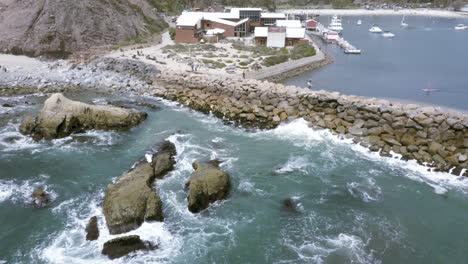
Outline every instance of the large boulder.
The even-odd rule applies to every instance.
[[[90,129],[103,129],[103,130],[127,128],[137,125],[147,117],[146,113],[131,109],[127,109],[111,106],[97,105],[93,105],[71,100],[59,93],[51,95],[45,102],[44,106],[40,112],[38,117],[33,123],[33,119],[27,115],[20,127],[20,132],[32,135],[36,139],[44,138],[49,140],[68,136],[73,133],[78,133]]]
[[[142,241],[139,236],[135,235],[131,235],[129,236],[119,237],[108,241],[104,243],[103,247],[102,254],[107,255],[110,259],[114,259],[122,257],[132,252],[140,250],[150,250],[158,247],[151,244],[152,243]]]
[[[219,162],[215,161],[211,161],[207,163],[194,162],[192,167],[196,170],[192,174],[189,182],[188,183],[189,190],[188,201],[188,210],[194,213],[197,213],[209,207],[210,204],[216,201],[224,199],[229,195],[230,187],[230,177],[227,173],[219,169]]]
[[[108,186],[103,203],[103,209],[109,231],[112,234],[120,234],[137,228],[145,221],[163,221],[162,207],[162,203],[159,196],[151,187],[156,177],[160,178],[169,171],[173,169],[175,162],[174,158],[175,154],[175,146],[166,140],[160,147],[157,153],[152,157],[151,161],[143,160],[127,173],[122,176],[117,182]]]

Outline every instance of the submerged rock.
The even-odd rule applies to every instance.
[[[157,247],[148,242],[142,241],[140,237],[136,235],[131,235],[129,236],[119,237],[108,241],[104,243],[103,247],[102,254],[107,255],[110,259],[114,259],[122,257],[132,252],[140,250],[149,250],[156,249]]]
[[[36,123],[33,117],[29,116],[26,116],[23,120],[19,128],[20,133],[27,135],[29,135],[33,133],[35,126],[36,128]]]
[[[175,162],[174,156],[176,155],[175,146],[166,140],[160,147],[158,151],[152,158],[151,163],[145,160],[141,162],[123,176],[114,184],[109,185],[106,192],[103,205],[104,213],[110,234],[120,234],[137,228],[145,221],[163,221],[162,207],[162,203],[159,196],[151,187],[155,179],[163,177],[168,172],[173,169]]]
[[[85,232],[86,230],[86,240],[90,241],[97,240],[99,236],[99,230],[96,216],[94,216],[90,218],[87,226]]]
[[[49,202],[49,196],[45,190],[43,188],[39,187],[33,191],[32,195],[31,195],[33,199],[33,203],[35,207],[42,207],[46,206]]]
[[[204,164],[197,162],[192,163],[195,170],[192,174],[188,184],[189,189],[188,202],[188,209],[193,213],[197,213],[209,207],[210,204],[218,200],[224,199],[228,196],[230,189],[230,181],[229,176],[226,172],[219,170],[219,162],[215,161],[212,161]]]
[[[45,102],[44,106],[36,120],[32,124],[32,117],[27,116],[23,121],[20,131],[25,134],[33,135],[37,139],[44,138],[49,140],[68,136],[73,133],[82,132],[91,129],[102,129],[104,130],[128,128],[137,125],[147,117],[146,113],[131,109],[127,109],[111,106],[93,105],[71,100],[59,93],[51,95]]]

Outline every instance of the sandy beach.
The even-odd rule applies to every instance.
[[[309,14],[328,15],[353,16],[359,16],[382,15],[393,15],[397,16],[401,15],[414,16],[430,16],[435,17],[458,18],[468,18],[468,13],[455,12],[446,10],[426,9],[404,9],[395,11],[390,9],[378,9],[374,10],[360,9],[291,9],[287,10],[282,10],[280,11],[288,14],[299,13]]]

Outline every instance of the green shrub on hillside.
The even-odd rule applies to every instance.
[[[277,56],[272,56],[265,58],[264,62],[263,60],[263,65],[267,66],[267,67],[282,63],[288,61],[289,57],[286,55],[275,55]]]
[[[290,54],[290,58],[293,60],[301,59],[302,58],[313,56],[316,54],[315,48],[313,46],[306,44],[299,44],[301,45],[297,45],[291,50]]]
[[[176,33],[176,29],[171,27],[169,28],[169,32],[171,40],[175,40]]]

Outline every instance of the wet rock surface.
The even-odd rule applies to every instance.
[[[137,228],[145,221],[163,221],[162,204],[161,200],[157,192],[152,189],[152,184],[156,178],[162,178],[168,172],[173,169],[175,162],[174,157],[176,154],[175,147],[171,142],[165,141],[159,148],[157,153],[153,155],[151,162],[144,160],[139,163],[132,169],[117,180],[117,182],[108,186],[106,192],[103,204],[104,215],[110,234],[121,234]]]
[[[31,135],[36,139],[47,139],[47,140],[66,137],[74,133],[83,132],[90,129],[101,129],[105,130],[116,129],[122,129],[136,126],[146,118],[147,114],[136,110],[126,109],[110,106],[92,105],[70,100],[58,92],[50,96],[45,102],[43,107],[34,123],[32,118],[28,116],[24,119],[20,127],[20,132]]]
[[[127,255],[132,252],[140,250],[153,250],[158,247],[148,242],[142,241],[140,237],[136,235],[131,235],[129,236],[119,237],[108,241],[104,243],[103,247],[102,254],[107,256],[111,259],[115,259],[120,258]]]
[[[39,188],[34,189],[33,194],[32,192],[31,196],[33,200],[33,205],[36,207],[43,207],[45,206],[50,202],[49,195],[42,187],[37,187]]]
[[[192,174],[188,183],[189,193],[188,198],[188,209],[193,213],[197,213],[204,210],[209,207],[209,205],[216,201],[226,199],[229,194],[231,185],[230,184],[230,178],[227,173],[219,169],[219,164],[216,160],[206,163],[193,162],[193,167],[195,170]]]
[[[396,103],[386,100],[344,95],[335,92],[319,91],[256,80],[246,80],[231,78],[222,79],[211,76],[193,75],[188,73],[166,72],[161,75],[162,85],[150,88],[147,92],[159,97],[174,101],[201,112],[210,113],[226,121],[247,128],[274,128],[282,122],[286,122],[299,118],[307,120],[311,127],[329,129],[335,134],[345,138],[352,138],[354,142],[379,153],[383,156],[401,155],[403,160],[415,160],[437,170],[468,176],[468,162],[464,158],[468,153],[468,114],[432,107]]]
[[[97,240],[99,237],[99,230],[98,225],[97,218],[98,217],[94,216],[90,218],[90,219],[85,230],[86,232],[86,240],[90,241]]]

